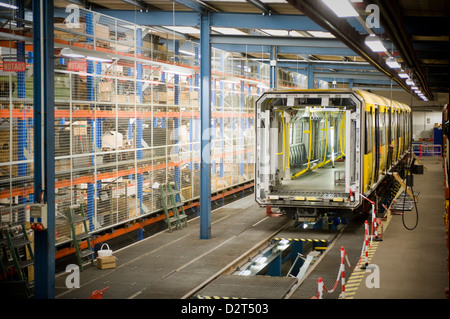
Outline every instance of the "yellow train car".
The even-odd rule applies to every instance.
[[[411,147],[411,110],[409,106],[369,92],[360,90],[333,90],[300,90],[270,91],[263,94],[256,102],[256,136],[255,199],[262,206],[268,205],[279,208],[283,212],[299,216],[317,216],[326,211],[356,210],[362,203],[362,196],[372,196],[389,173],[396,170],[401,163],[405,163]]]

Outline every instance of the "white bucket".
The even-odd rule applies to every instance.
[[[105,243],[105,244],[102,245],[100,250],[98,250],[98,257],[103,257],[112,256],[112,250],[110,250],[109,245]],[[103,248],[106,244],[107,248],[108,249],[103,249]]]

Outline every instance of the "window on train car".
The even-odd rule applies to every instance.
[[[372,137],[373,125],[373,117],[371,112],[366,112],[365,129],[365,154],[368,154],[372,152],[372,141],[373,135]]]

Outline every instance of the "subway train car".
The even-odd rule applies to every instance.
[[[256,138],[255,193],[256,201],[262,206],[269,206],[294,217],[317,217],[332,213],[337,214],[360,211],[364,208],[365,197],[374,199],[381,188],[388,188],[390,184],[386,182],[386,177],[408,161],[412,139],[411,134],[412,119],[410,106],[361,90],[332,90],[294,90],[265,92],[256,102]]]

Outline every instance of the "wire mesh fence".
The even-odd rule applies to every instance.
[[[56,239],[57,245],[72,240],[67,212],[72,207],[81,205],[87,213],[89,233],[97,232],[159,211],[163,208],[159,190],[153,185],[176,181],[185,201],[199,198],[200,180],[200,122],[199,45],[191,41],[80,8],[79,24],[68,24],[63,17],[55,18],[55,145]],[[212,48],[211,190],[215,192],[253,180],[254,168],[254,107],[256,98],[268,87],[270,67],[266,64]],[[26,61],[26,72],[0,72],[0,201],[1,225],[24,223],[29,219],[29,206],[33,201],[34,174],[33,109],[33,67],[32,52],[20,52],[11,40],[8,48],[2,47],[2,57],[7,52],[13,59]],[[304,76],[296,73],[282,77],[283,85],[304,85]],[[27,24],[28,30],[32,33],[32,24]]]

